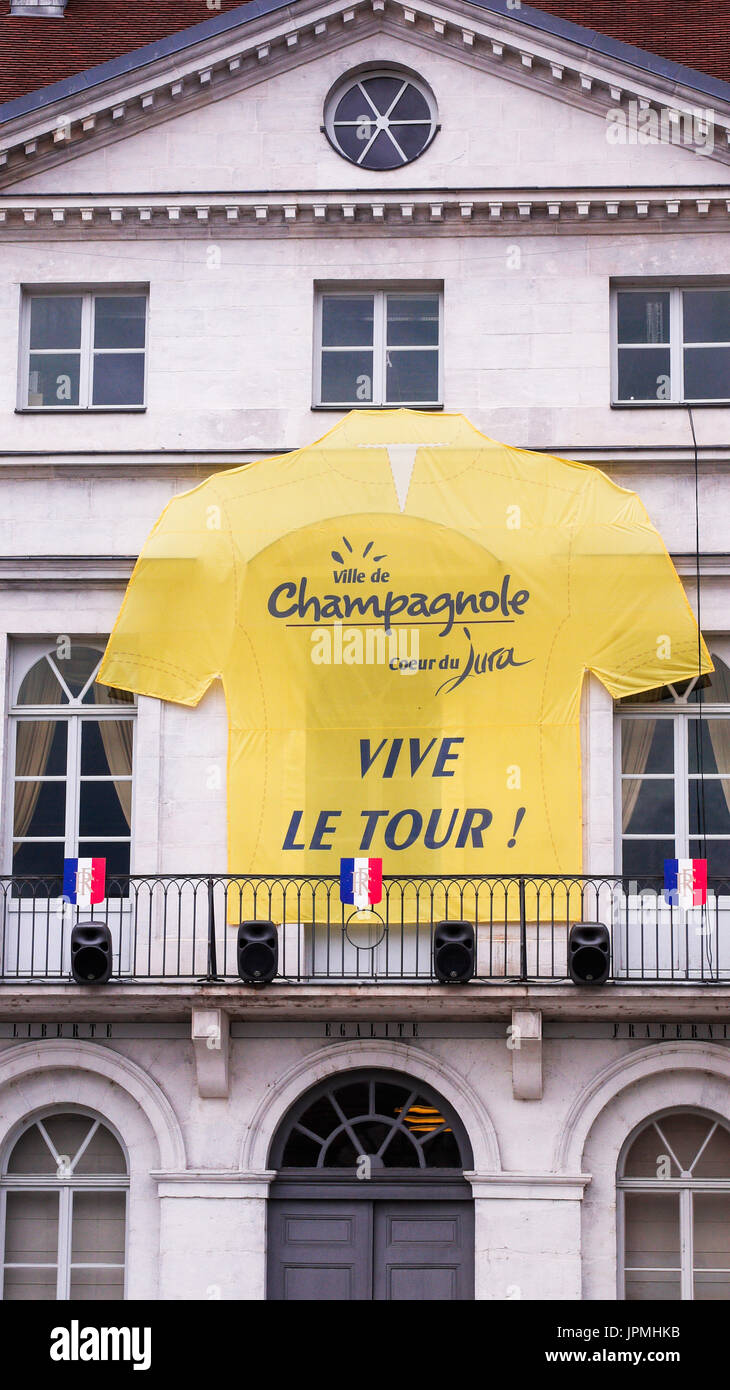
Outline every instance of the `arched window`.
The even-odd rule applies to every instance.
[[[706,1114],[690,1111],[672,1111],[653,1117],[630,1139],[619,1167],[619,1226],[623,1256],[620,1295],[630,1301],[725,1300],[730,1298],[730,1133],[723,1122]]]
[[[354,1177],[364,1157],[371,1173],[387,1169],[431,1170],[440,1169],[461,1171],[472,1162],[466,1137],[458,1120],[445,1103],[421,1083],[395,1073],[384,1071],[367,1073],[353,1072],[335,1077],[307,1092],[293,1107],[280,1128],[272,1153],[272,1166],[281,1169],[312,1169],[337,1170]]]
[[[11,705],[14,779],[14,813],[12,831],[12,872],[16,877],[43,875],[49,895],[62,892],[63,857],[101,857],[107,862],[107,897],[121,893],[130,868],[133,740],[135,701],[131,693],[110,688],[95,682],[105,643],[61,637],[53,644],[22,644],[15,648]],[[33,892],[31,881],[18,890]]]
[[[31,1121],[12,1145],[0,1175],[0,1223],[3,1237],[2,1296],[4,1300],[108,1299],[124,1297],[127,1181],[127,1163],[119,1141],[97,1116],[76,1111],[58,1110]]]
[[[622,846],[621,873],[639,882],[648,876],[663,876],[665,858],[704,858],[705,835],[709,876],[730,881],[730,638],[707,638],[715,668],[714,674],[621,700],[617,706],[618,746],[616,758],[618,786],[616,839]]]

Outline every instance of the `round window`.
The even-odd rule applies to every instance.
[[[430,144],[438,127],[435,101],[429,89],[418,79],[399,69],[385,69],[347,75],[331,92],[325,107],[325,132],[339,154],[360,167],[381,171],[398,168],[415,160]]]

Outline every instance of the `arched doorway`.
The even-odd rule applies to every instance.
[[[272,1144],[269,1165],[277,1171],[269,1200],[267,1298],[280,1300],[379,1301],[464,1301],[474,1297],[474,1225],[472,1192],[463,1172],[474,1165],[469,1140],[458,1116],[441,1096],[414,1078],[389,1070],[348,1071],[327,1079],[301,1096],[284,1117]]]

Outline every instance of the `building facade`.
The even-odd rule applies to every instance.
[[[730,951],[723,882],[730,877],[730,590],[727,410],[730,403],[730,83],[578,26],[552,13],[506,3],[298,0],[297,5],[191,6],[190,27],[11,98],[0,109],[0,379],[3,909],[0,944],[0,1206],[5,1298],[684,1299],[730,1297]],[[462,412],[491,439],[592,465],[640,496],[674,561],[714,659],[714,675],[618,702],[588,673],[581,704],[583,863],[516,927],[494,893],[479,928],[477,975],[462,985],[439,984],[427,965],[406,965],[394,915],[387,948],[343,948],[342,925],[327,921],[322,945],[295,924],[281,928],[279,977],[257,989],[237,977],[234,928],[225,925],[227,712],[219,683],[193,708],[97,686],[93,681],[143,541],[169,499],[215,474],[306,446],[361,406]],[[74,984],[69,946],[79,910],[62,900],[63,860],[106,858],[114,969],[106,985]],[[678,914],[642,893],[669,860],[707,857],[712,891],[708,910]],[[579,919],[605,922],[613,939],[607,984],[578,986],[567,977],[567,928]],[[72,0],[44,19],[13,3],[14,44],[43,23],[70,23]],[[433,916],[446,915],[443,884],[433,888]]]

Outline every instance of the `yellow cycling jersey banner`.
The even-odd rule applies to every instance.
[[[100,672],[104,684],[194,706],[218,676],[224,684],[229,723],[228,787],[229,869],[232,874],[337,874],[340,857],[381,856],[386,876],[581,872],[580,697],[586,671],[593,671],[614,698],[636,694],[713,669],[674,567],[640,500],[594,468],[506,446],[481,435],[462,415],[399,411],[354,411],[311,447],[221,473],[172,500],[156,523],[135,569]]]

